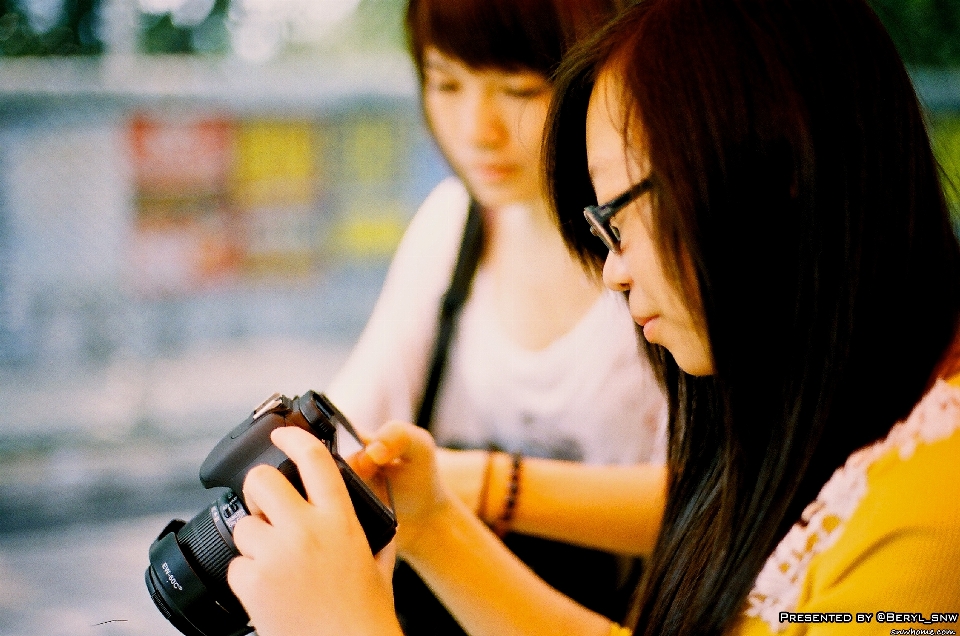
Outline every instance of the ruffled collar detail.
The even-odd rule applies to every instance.
[[[800,591],[812,559],[832,546],[842,534],[845,527],[867,493],[867,472],[874,463],[894,450],[903,461],[909,459],[920,444],[929,444],[947,438],[960,428],[960,389],[938,379],[935,384],[904,421],[897,423],[885,438],[853,453],[825,484],[817,497],[802,513],[801,520],[791,528],[768,559],[757,578],[747,600],[746,615],[763,619],[775,634],[788,626],[778,620],[780,612],[795,612],[799,599]]]

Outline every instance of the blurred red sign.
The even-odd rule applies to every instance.
[[[190,118],[168,118],[141,114],[131,118],[130,133],[136,184],[140,192],[154,192],[165,193],[171,190],[182,193],[184,189],[194,192],[206,192],[221,191],[225,186],[232,162],[233,123],[229,119],[213,116]]]

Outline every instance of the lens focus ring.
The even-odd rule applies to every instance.
[[[214,586],[226,586],[226,574],[228,563],[238,554],[233,548],[227,544],[216,527],[214,520],[214,515],[219,515],[219,508],[215,505],[210,508],[209,514],[198,515],[188,523],[178,535],[177,539],[186,556],[197,565],[197,570],[210,576],[208,583]]]

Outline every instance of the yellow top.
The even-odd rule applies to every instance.
[[[744,613],[730,631],[731,636],[791,636],[919,634],[960,634],[960,381],[956,375],[948,382],[938,381],[904,422],[897,423],[885,439],[857,451],[838,469],[768,559],[748,597]],[[611,636],[626,636],[612,629]]]
[[[610,632],[609,636],[632,636],[631,631],[627,628],[623,627],[616,623],[612,623]]]

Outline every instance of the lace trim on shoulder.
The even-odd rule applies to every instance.
[[[854,452],[826,483],[815,500],[802,513],[801,520],[791,528],[768,559],[758,576],[748,597],[746,615],[763,619],[776,634],[788,625],[779,621],[779,613],[796,611],[801,587],[812,559],[833,545],[842,534],[846,521],[853,515],[867,491],[867,471],[874,462],[896,448],[902,461],[909,459],[920,444],[931,443],[949,437],[960,427],[960,389],[939,380],[905,420],[895,425],[884,439]]]

